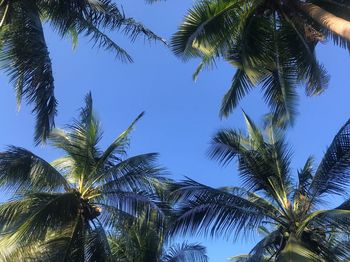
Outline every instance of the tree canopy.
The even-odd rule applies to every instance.
[[[73,46],[77,46],[78,36],[84,36],[90,39],[94,46],[113,52],[117,59],[126,62],[133,62],[132,58],[125,49],[118,45],[105,31],[119,32],[127,36],[132,41],[141,36],[149,40],[165,41],[154,33],[132,18],[127,17],[121,7],[111,0],[73,0],[62,0],[58,1],[42,0],[1,0],[0,5],[0,57],[1,69],[6,72],[15,89],[18,107],[19,107],[23,98],[34,107],[32,111],[36,116],[35,139],[37,143],[45,141],[54,125],[54,118],[56,113],[57,101],[54,94],[54,85],[53,68],[45,38],[43,26],[47,24],[62,38],[67,37],[72,38]]]

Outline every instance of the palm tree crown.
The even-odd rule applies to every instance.
[[[79,35],[83,35],[90,38],[94,45],[114,52],[115,56],[123,61],[131,62],[132,58],[127,52],[110,38],[104,31],[120,31],[134,40],[141,34],[150,40],[163,40],[140,23],[131,18],[127,18],[121,9],[111,0],[59,0],[55,1],[47,0],[0,0],[0,55],[1,67],[8,75],[15,88],[18,106],[23,96],[29,104],[34,104],[33,112],[36,116],[36,122],[35,141],[38,143],[45,140],[54,124],[54,117],[56,113],[56,100],[54,94],[54,81],[51,62],[43,31],[43,22],[47,22],[61,37],[71,36],[75,46]]]
[[[86,105],[81,110],[79,119],[75,120],[73,124],[68,126],[68,130],[54,130],[49,139],[53,146],[64,151],[66,155],[50,163],[22,148],[11,146],[7,151],[0,154],[0,185],[12,191],[14,196],[10,201],[0,205],[0,229],[2,234],[1,243],[7,250],[1,250],[2,262],[16,258],[21,261],[27,256],[34,257],[36,261],[111,261],[111,255],[105,231],[113,227],[145,210],[153,209],[158,216],[162,215],[161,204],[157,196],[155,186],[160,187],[165,180],[159,176],[163,170],[154,164],[158,154],[152,153],[126,158],[126,151],[128,144],[128,137],[136,122],[142,115],[138,116],[132,124],[103,151],[98,146],[102,134],[100,124],[94,115],[91,94],[86,96]]]
[[[200,233],[237,238],[240,233],[248,234],[260,228],[266,228],[267,235],[253,248],[250,254],[246,257],[247,261],[262,261],[266,256],[267,260],[286,261],[341,261],[349,252],[349,245],[344,240],[348,238],[350,213],[349,199],[334,209],[320,209],[326,197],[331,194],[345,196],[349,185],[350,167],[350,120],[342,127],[325,154],[317,169],[313,169],[313,160],[309,157],[304,167],[298,172],[297,183],[292,179],[290,166],[291,154],[282,136],[275,128],[270,128],[267,137],[262,133],[246,115],[248,135],[230,129],[219,131],[213,138],[209,156],[226,165],[236,158],[238,162],[239,173],[243,183],[243,187],[229,187],[214,189],[191,180],[185,181],[174,190],[174,196],[184,201],[179,208],[177,218],[171,231],[175,233]]]
[[[277,0],[199,0],[188,13],[178,31],[173,37],[171,44],[174,53],[184,59],[198,57],[203,60],[195,73],[195,77],[205,67],[213,67],[217,58],[223,58],[236,67],[236,71],[230,88],[223,98],[220,114],[223,117],[227,117],[249,91],[257,85],[261,86],[264,98],[274,114],[275,120],[283,118],[284,125],[293,123],[296,112],[297,96],[296,87],[301,84],[305,85],[307,95],[320,94],[327,86],[329,78],[324,68],[317,60],[315,53],[315,46],[319,42],[331,37],[335,44],[349,49],[350,45],[350,5],[344,1],[332,0],[291,0],[287,1]],[[328,25],[333,25],[344,29],[348,34],[342,34]]]

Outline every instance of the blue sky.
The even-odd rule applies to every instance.
[[[221,121],[218,116],[218,112],[221,99],[230,83],[234,69],[223,62],[219,62],[217,69],[203,72],[196,83],[192,81],[192,74],[196,67],[198,60],[184,63],[177,58],[161,43],[150,43],[140,40],[131,44],[118,34],[112,33],[114,39],[129,50],[135,60],[135,64],[124,64],[114,59],[113,54],[97,49],[91,49],[91,44],[85,39],[80,39],[77,49],[73,51],[69,40],[57,38],[48,28],[46,37],[53,62],[57,96],[59,103],[56,125],[61,128],[77,115],[77,110],[82,106],[85,94],[91,90],[93,95],[96,110],[102,123],[104,131],[103,145],[107,145],[142,111],[146,111],[146,115],[138,124],[131,141],[130,155],[148,152],[157,152],[161,154],[159,162],[169,170],[174,178],[180,179],[186,176],[215,187],[227,185],[240,185],[234,163],[224,168],[207,158],[206,153],[211,136],[221,127],[244,128],[244,123],[239,109],[228,119]],[[346,51],[327,43],[319,45],[318,54],[331,76],[329,88],[322,96],[310,98],[305,97],[302,87],[300,89],[299,114],[295,126],[289,130],[287,136],[294,153],[293,170],[301,168],[309,155],[313,155],[319,160],[339,128],[350,116],[349,99],[350,95],[348,75],[350,66],[349,55]],[[0,132],[0,150],[11,144],[29,149],[48,160],[52,160],[61,154],[47,146],[34,147],[33,139],[34,119],[30,114],[30,108],[23,105],[20,113],[16,111],[15,98],[12,88],[7,82],[7,78],[2,74],[0,81],[0,118],[2,125]],[[169,1],[147,6],[141,1],[124,1],[123,5],[127,14],[140,20],[164,38],[169,39],[193,1]],[[209,240],[196,237],[195,241],[200,241],[207,246],[211,261],[225,261],[228,256],[247,252],[254,242],[254,238],[241,240],[235,243],[219,239]],[[257,89],[239,105],[257,122],[261,121],[261,116],[267,112]]]

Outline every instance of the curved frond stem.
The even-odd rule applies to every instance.
[[[8,14],[9,6],[10,8],[10,4],[9,1],[6,5],[6,7],[5,7],[3,16],[0,22],[0,28],[3,27],[4,24]],[[1,6],[3,3],[0,4],[0,5]]]

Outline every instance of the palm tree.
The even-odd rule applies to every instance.
[[[93,45],[112,51],[118,59],[130,63],[132,59],[128,53],[108,36],[103,31],[120,31],[134,41],[140,34],[151,40],[163,40],[140,23],[131,18],[127,18],[122,10],[111,0],[59,0],[55,1],[43,0],[0,0],[0,54],[1,68],[6,72],[14,86],[17,96],[17,102],[19,106],[23,96],[29,104],[34,104],[33,112],[36,116],[35,141],[38,143],[45,140],[54,124],[57,102],[54,95],[54,84],[53,71],[48,49],[45,40],[43,28],[43,23],[47,22],[59,36],[64,37],[71,36],[75,47],[79,35],[83,35],[91,39]]]
[[[343,261],[343,258],[350,254],[350,247],[348,243],[350,214],[349,200],[332,209],[326,209],[322,205],[326,199],[335,195],[346,197],[350,179],[350,120],[342,127],[325,154],[317,169],[313,169],[313,159],[309,158],[303,168],[297,173],[297,182],[292,178],[290,165],[291,159],[291,152],[286,144],[282,134],[274,128],[270,128],[265,136],[246,115],[248,135],[236,130],[229,129],[221,130],[214,136],[210,150],[210,156],[225,165],[237,158],[239,174],[243,183],[243,187],[228,187],[215,189],[191,180],[184,181],[179,186],[174,188],[174,197],[183,201],[178,210],[177,218],[172,227],[172,233],[188,234],[195,234],[199,233],[208,234],[212,237],[224,237],[237,239],[240,234],[247,235],[264,226],[270,231],[250,252],[248,261],[262,261],[266,255],[268,260],[285,261]]]
[[[116,233],[109,238],[112,254],[118,262],[195,262],[207,262],[206,248],[199,244],[195,243],[194,244],[185,242],[182,243],[172,244],[167,233],[170,222],[172,218],[172,212],[170,208],[163,212],[167,214],[160,219],[159,219],[154,211],[150,212],[146,212],[136,220],[126,221],[125,226],[121,227],[120,230],[116,230]],[[169,193],[167,190],[162,190],[161,195],[162,202],[169,203],[170,201],[168,197]]]
[[[171,45],[174,53],[185,60],[194,57],[200,57],[202,61],[194,75],[195,79],[202,68],[215,66],[217,58],[223,58],[234,66],[236,70],[232,80],[231,86],[223,98],[220,113],[221,117],[227,117],[250,90],[259,85],[263,93],[264,99],[277,119],[283,117],[286,124],[292,124],[296,113],[297,95],[296,86],[305,85],[307,95],[317,95],[324,91],[327,86],[329,78],[324,68],[317,60],[315,53],[316,44],[329,38],[333,40],[334,44],[350,49],[350,5],[346,1],[334,0],[248,0],[244,1],[236,0],[202,0],[197,2],[188,13],[178,30],[172,38]]]
[[[93,113],[93,106],[91,94],[87,94],[85,101],[85,107],[81,109],[79,118],[69,125],[67,130],[55,129],[48,139],[53,146],[65,152],[64,156],[50,163],[29,151],[25,149],[12,146],[6,151],[0,154],[0,185],[14,194],[11,200],[0,205],[1,261],[23,261],[23,256],[35,257],[34,261],[110,261],[111,255],[105,231],[115,225],[121,225],[122,221],[151,208],[160,217],[162,204],[157,197],[155,188],[160,186],[165,180],[159,175],[164,171],[154,164],[158,154],[152,153],[138,155],[127,158],[125,153],[129,143],[129,135],[137,121],[142,117],[143,113],[139,115],[125,131],[120,135],[103,151],[97,146],[102,137],[101,125]]]

